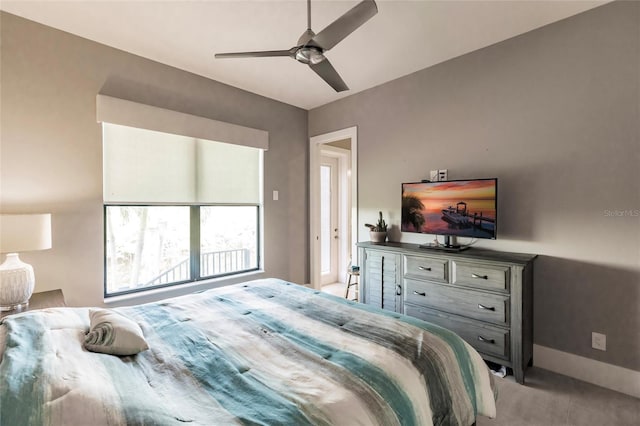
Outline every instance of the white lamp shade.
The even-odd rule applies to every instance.
[[[27,251],[44,250],[52,247],[51,236],[51,214],[0,214],[0,253],[14,253]]]

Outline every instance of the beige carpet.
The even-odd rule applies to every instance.
[[[606,389],[535,367],[527,370],[524,387],[516,383],[511,375],[503,379],[495,378],[499,393],[497,404],[497,419],[478,418],[477,426],[601,426],[640,426],[640,399]]]

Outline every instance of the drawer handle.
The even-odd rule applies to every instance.
[[[478,304],[478,308],[482,310],[484,310],[495,311],[495,307],[488,307],[481,304]]]
[[[432,268],[430,267],[419,266],[418,269],[425,271],[432,271]]]
[[[489,339],[482,337],[484,336],[478,335],[478,340],[482,342],[493,344],[495,344],[495,340],[493,339]]]
[[[426,296],[426,293],[424,292],[419,292],[414,290],[413,293],[413,294],[421,296],[424,296],[422,297]]]
[[[475,278],[487,280],[488,278],[488,276],[486,275],[480,275],[473,273],[471,275],[472,278]]]

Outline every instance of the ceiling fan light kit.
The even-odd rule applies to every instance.
[[[326,58],[323,54],[321,49],[311,46],[306,46],[297,50],[295,54],[295,59],[302,63],[307,64],[312,64],[314,65],[319,63],[326,59]]]
[[[348,90],[348,87],[334,68],[324,54],[333,47],[366,22],[378,12],[375,0],[363,0],[317,34],[311,30],[311,9],[310,0],[307,0],[307,29],[299,39],[297,45],[287,50],[223,53],[215,54],[215,58],[271,57],[288,56],[307,65],[337,92]]]

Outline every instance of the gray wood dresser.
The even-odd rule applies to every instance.
[[[376,243],[364,242],[358,243],[361,266],[360,302],[422,319],[454,331],[475,348],[484,359],[512,368],[517,383],[524,383],[524,370],[532,360],[533,350],[533,262],[537,255],[530,254],[511,253],[475,248],[460,252],[450,252],[419,248],[417,244],[397,243]]]

